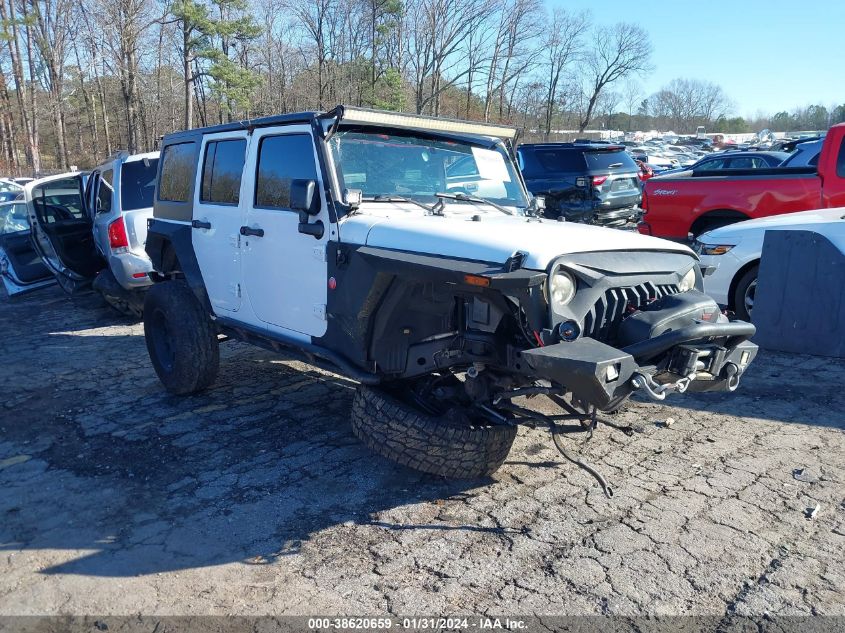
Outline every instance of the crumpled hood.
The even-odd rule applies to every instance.
[[[340,226],[340,237],[342,242],[420,253],[491,262],[504,262],[517,251],[528,253],[523,267],[544,271],[554,259],[565,254],[604,251],[657,251],[683,253],[695,257],[690,248],[677,243],[628,231],[544,219],[540,221],[522,216],[508,216],[501,214],[482,214],[479,221],[472,221],[472,214],[448,214],[442,217],[400,211],[392,216],[360,214],[342,219]]]

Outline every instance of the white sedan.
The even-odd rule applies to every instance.
[[[766,230],[807,230],[823,235],[845,253],[845,208],[833,208],[772,216],[729,225],[701,234],[693,247],[699,255],[704,273],[705,291],[720,304],[734,311],[739,319],[749,320],[753,309],[759,265]]]

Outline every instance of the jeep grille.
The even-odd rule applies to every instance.
[[[611,343],[615,341],[620,323],[626,315],[661,297],[679,292],[677,286],[669,284],[659,285],[647,282],[636,286],[611,288],[606,291],[596,302],[587,314],[584,321],[583,335],[604,342]]]

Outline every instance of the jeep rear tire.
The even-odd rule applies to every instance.
[[[219,344],[212,322],[203,307],[183,280],[172,280],[155,284],[147,291],[144,306],[144,331],[147,348],[154,368],[161,382],[170,393],[184,395],[200,391],[210,386],[216,378],[219,366]]]
[[[351,424],[353,433],[374,452],[402,465],[427,473],[455,479],[470,479],[486,477],[495,472],[506,459],[517,433],[516,426],[496,425],[479,421],[475,425],[449,416],[434,417],[404,403],[382,390],[362,385],[357,389],[352,406]]]

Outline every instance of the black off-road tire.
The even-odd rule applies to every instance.
[[[352,406],[351,424],[353,433],[372,450],[378,454],[402,465],[427,473],[455,479],[474,479],[489,476],[499,468],[507,457],[517,433],[516,427],[480,423],[477,427],[445,416],[434,417],[404,403],[381,390],[362,385],[357,389]]]
[[[751,322],[752,316],[746,303],[746,294],[751,293],[753,302],[753,296],[756,291],[757,280],[759,273],[759,265],[755,265],[744,273],[737,283],[732,297],[734,310],[737,318],[744,321]]]
[[[144,329],[146,344],[154,369],[165,388],[174,395],[185,395],[204,390],[215,381],[219,366],[219,344],[214,327],[206,311],[183,280],[172,280],[155,284],[147,291],[144,306]]]

